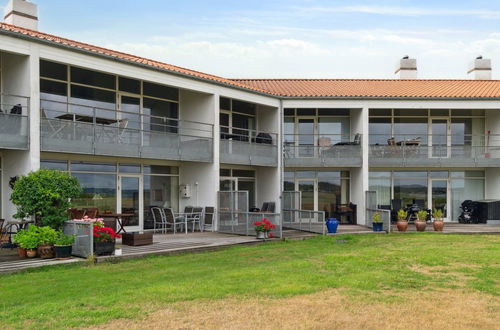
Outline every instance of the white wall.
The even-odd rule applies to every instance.
[[[256,203],[256,207],[261,207],[264,202],[276,202],[276,207],[275,212],[280,213],[281,211],[281,180],[280,169],[277,167],[256,167],[256,190],[257,194]]]
[[[12,221],[12,215],[16,213],[16,208],[10,200],[10,197],[12,190],[9,185],[10,178],[16,176],[24,175],[34,170],[31,166],[30,155],[29,151],[13,150],[2,150],[1,152],[2,164],[2,194],[2,213],[1,217]]]
[[[500,199],[500,168],[487,168],[485,171],[485,198],[488,199]]]

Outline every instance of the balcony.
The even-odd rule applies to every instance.
[[[362,137],[359,133],[353,136],[349,135],[306,135],[303,134],[299,135],[286,135],[283,149],[284,157],[284,165],[287,167],[358,167],[362,165],[361,139]]]
[[[228,164],[250,165],[263,166],[278,166],[278,161],[277,134],[273,133],[258,132],[253,130],[226,127],[221,125],[220,156],[220,162]]]
[[[29,116],[28,118],[29,110],[29,98],[20,96],[1,94],[0,115],[0,148],[26,150],[29,148]]]
[[[376,167],[496,167],[500,165],[500,135],[429,135],[422,137],[410,137],[400,136],[387,139],[388,143],[383,145],[370,145],[369,154],[369,165]],[[381,140],[378,136],[377,141]]]
[[[141,114],[68,104],[68,111],[57,111],[53,109],[41,109],[41,147],[42,151],[114,156],[156,159],[209,162],[213,162],[213,125],[209,124]]]

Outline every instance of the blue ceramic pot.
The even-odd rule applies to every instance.
[[[326,225],[327,227],[328,233],[336,233],[339,223],[336,218],[330,218],[326,221]]]

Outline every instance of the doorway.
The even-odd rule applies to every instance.
[[[220,177],[220,191],[248,191],[248,202],[249,208],[253,208],[257,207],[255,204],[255,181],[250,179],[241,178],[235,177]]]
[[[446,220],[448,219],[448,205],[450,205],[448,200],[449,194],[449,181],[446,179],[431,179],[429,187],[430,193],[430,201],[429,206],[431,210],[437,209],[443,211],[443,219]]]
[[[126,213],[133,214],[133,216],[129,218],[125,229],[128,231],[139,231],[144,228],[143,209],[143,178],[139,175],[118,175],[118,190],[117,207],[118,213]]]
[[[449,117],[429,117],[429,136],[428,140],[429,150],[429,156],[435,158],[448,158],[450,155],[451,136],[450,135],[451,126]]]

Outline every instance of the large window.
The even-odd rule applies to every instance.
[[[248,142],[252,136],[252,132],[256,129],[256,104],[220,97],[220,109],[221,109],[219,117],[221,128],[221,139],[230,139],[244,141]]]

